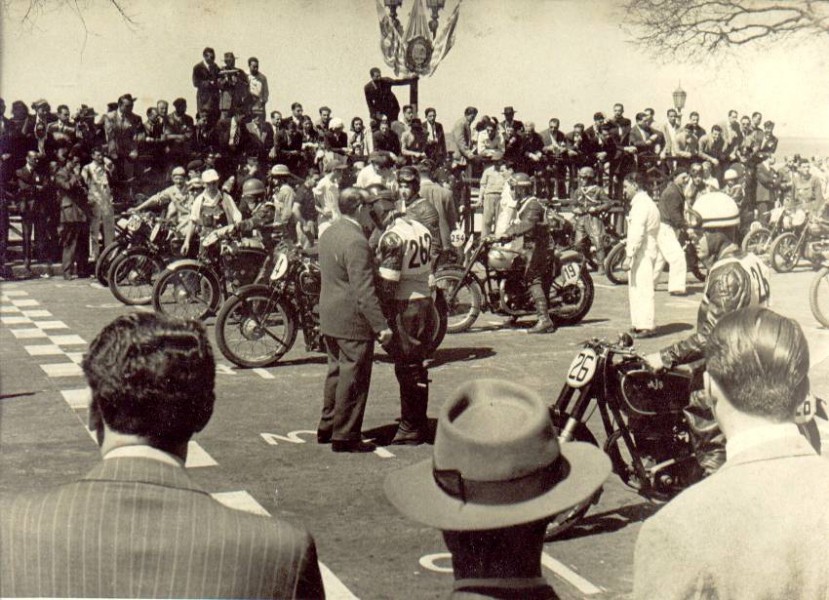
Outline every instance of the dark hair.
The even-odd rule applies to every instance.
[[[430,113],[434,113],[436,116],[436,109],[432,107],[428,107],[424,112],[424,116],[428,116]]]
[[[753,120],[753,118],[758,116],[762,118],[762,113],[758,111],[754,111],[751,116]]]
[[[640,112],[636,113],[635,118],[636,122],[640,122],[641,121],[647,117],[647,114],[643,112]]]
[[[549,118],[548,124],[554,122],[558,125],[560,125],[560,121],[559,118],[554,117],[550,119]]]
[[[381,74],[381,72],[380,68],[376,67],[374,67],[370,69],[370,77],[373,73],[377,72],[375,73]]]
[[[103,419],[109,428],[120,433],[137,435],[148,439],[153,446],[163,447],[182,443],[204,427],[210,419],[214,404],[215,364],[212,351],[204,327],[196,321],[184,321],[150,313],[134,313],[119,317],[104,327],[91,344],[81,364],[92,392],[91,412]]]
[[[768,120],[762,125],[765,127],[775,128],[775,124],[773,121],[769,120]],[[58,111],[60,108],[59,106],[59,108]]]
[[[689,114],[689,118],[694,117],[694,116],[698,117],[700,116],[698,112],[697,111],[693,111]]]
[[[356,116],[352,118],[350,126],[351,130],[354,131],[354,129],[355,123],[359,122],[363,124],[364,126],[364,122],[362,118],[358,116]]]
[[[179,97],[180,98],[176,98],[173,102],[173,106],[176,107],[182,106],[186,106],[187,102],[185,98]]]
[[[259,59],[256,57],[250,57],[248,60],[248,65],[249,65],[253,62],[259,63]]]
[[[477,107],[469,106],[465,108],[464,113],[465,116],[476,115],[477,115],[478,111]]]
[[[716,124],[711,127],[711,131],[715,131],[722,132],[722,128],[718,125]]]
[[[728,111],[728,116],[735,115],[733,116],[738,116],[738,111],[734,109],[732,109]]]
[[[666,115],[668,116],[672,115],[670,114],[678,115],[677,109],[671,108],[667,110]]]
[[[57,105],[56,112],[59,113],[63,110],[69,112],[69,108],[66,104],[62,104],[58,106]]]
[[[277,110],[272,110],[269,117],[273,118],[275,117],[273,116],[278,114],[280,117],[281,119],[282,115],[281,112]]]
[[[299,107],[300,108],[302,108],[302,104],[299,102],[293,102],[291,105],[291,109],[292,111]]]
[[[209,47],[205,47],[203,50],[202,54],[203,56],[208,53],[208,52],[213,54],[215,58],[215,51],[213,48]]]
[[[620,107],[624,112],[624,105],[621,103],[615,103],[614,106],[614,111],[616,107]]]
[[[407,104],[403,106],[401,110],[404,112],[408,110],[412,110],[413,112],[414,108],[413,105],[409,104]]]
[[[747,307],[728,313],[720,319],[710,335],[706,347],[706,369],[725,394],[731,404],[741,412],[780,422],[792,421],[797,407],[803,402],[808,391],[809,348],[801,327],[797,322],[762,307]]]
[[[332,112],[330,108],[329,107],[324,105],[320,107],[318,112],[319,112],[320,116],[324,111],[326,111],[330,114]]]
[[[595,114],[594,112],[593,119],[595,121],[600,120],[604,120],[604,114],[601,112],[596,112]]]

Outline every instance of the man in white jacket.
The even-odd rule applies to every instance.
[[[625,177],[622,190],[631,203],[628,219],[626,257],[623,268],[630,270],[629,283],[629,297],[632,327],[631,334],[638,339],[653,336],[655,329],[654,281],[653,271],[658,252],[657,240],[660,224],[660,216],[659,209],[647,192],[643,190],[637,173],[630,173]]]

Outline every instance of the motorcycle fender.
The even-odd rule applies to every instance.
[[[556,256],[560,262],[575,259],[579,260],[579,262],[584,263],[586,259],[582,254],[574,250],[565,250],[561,252],[555,252]]]
[[[174,261],[168,265],[165,269],[171,272],[179,270],[184,267],[194,267],[200,270],[204,269],[204,264],[199,261],[195,259],[189,259],[185,258]]]
[[[435,271],[434,276],[436,278],[440,276],[443,272],[450,271],[464,271],[466,267],[462,265],[443,265]],[[476,284],[483,295],[484,289],[483,283],[480,277],[474,272],[470,271],[468,277]]]
[[[268,294],[275,299],[282,299],[285,295],[284,290],[276,289],[270,286],[263,284],[258,284],[254,283],[240,287],[235,291],[231,293],[231,296],[239,297],[243,294],[253,292],[258,292],[264,294]],[[298,321],[299,320],[292,302],[286,299],[283,306],[290,316]]]

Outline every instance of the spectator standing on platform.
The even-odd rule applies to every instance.
[[[481,176],[480,185],[480,190],[482,198],[483,212],[481,228],[481,235],[485,237],[493,233],[497,220],[499,207],[501,198],[507,178],[503,172],[504,159],[499,159],[491,162],[483,172]]]
[[[207,47],[203,50],[203,60],[193,67],[192,78],[193,86],[197,88],[196,106],[197,114],[204,114],[209,125],[214,125],[219,116],[220,90],[218,81],[220,69],[215,62],[215,52],[213,48]]]
[[[113,197],[110,184],[110,176],[114,169],[114,165],[106,158],[100,148],[94,148],[91,154],[91,162],[84,166],[81,171],[81,176],[88,190],[88,202],[90,209],[90,231],[91,257],[93,261],[97,261],[101,248],[99,244],[99,236],[103,233],[103,249],[114,241],[114,218]]]
[[[478,113],[477,107],[469,106],[464,111],[463,117],[456,122],[452,130],[453,138],[457,148],[458,152],[454,159],[453,169],[460,170],[464,169],[475,156],[476,145],[473,142],[473,137],[471,125],[474,121]]]
[[[558,596],[542,575],[541,560],[547,521],[590,497],[610,474],[610,464],[606,455],[597,448],[582,442],[559,443],[546,405],[539,396],[521,385],[499,380],[480,380],[465,384],[444,404],[439,419],[432,458],[387,475],[384,486],[386,497],[402,514],[418,522],[439,529],[451,554],[455,580],[451,599],[489,598],[532,600],[555,600]]]
[[[135,168],[138,155],[139,144],[145,139],[145,132],[141,118],[133,112],[134,98],[129,94],[125,94],[118,98],[117,109],[106,114],[103,120],[109,158],[115,163],[115,178],[122,192],[127,192],[132,187],[135,176]]]
[[[248,58],[249,73],[248,77],[249,87],[248,91],[251,102],[250,105],[250,112],[255,115],[267,115],[266,106],[269,96],[268,78],[259,71],[259,60],[255,57]]]
[[[27,274],[31,274],[31,263],[33,259],[42,258],[36,250],[35,244],[42,246],[42,238],[45,233],[43,225],[45,221],[47,200],[45,196],[46,181],[41,172],[39,161],[40,154],[31,149],[26,155],[26,164],[15,172],[18,195],[17,208],[21,218],[21,230],[24,265]]]
[[[442,165],[447,153],[446,140],[443,125],[436,121],[436,109],[430,107],[425,110],[425,116],[426,120],[424,127],[427,136],[426,153],[427,158],[437,165]]]
[[[219,109],[222,118],[232,118],[239,121],[240,115],[247,112],[249,105],[249,85],[247,76],[242,70],[235,66],[235,55],[231,52],[224,52],[224,65],[218,74],[217,80],[220,92]]]
[[[192,117],[186,114],[187,108],[187,104],[185,98],[178,98],[173,101],[174,112],[167,116],[164,132],[169,145],[170,159],[173,163],[184,163],[190,154],[192,139],[194,135],[195,125]]]
[[[382,115],[386,116],[391,122],[397,121],[400,111],[400,105],[392,90],[392,86],[408,85],[417,80],[417,76],[409,78],[397,79],[382,77],[381,70],[375,67],[370,70],[370,80],[364,87],[364,93],[370,117],[379,121]]]
[[[88,206],[87,193],[81,177],[80,154],[76,151],[71,151],[65,165],[58,169],[54,177],[60,202],[60,223],[59,228],[62,250],[62,273],[65,280],[87,275],[89,257]]]

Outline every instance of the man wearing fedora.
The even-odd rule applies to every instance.
[[[451,596],[454,600],[497,598],[501,599],[546,600],[559,598],[541,574],[541,558],[546,524],[552,517],[573,507],[591,497],[610,473],[610,461],[599,448],[580,442],[559,443],[547,406],[538,395],[521,385],[506,381],[482,379],[464,384],[443,407],[438,422],[433,457],[390,474],[386,479],[384,487],[387,498],[404,515],[421,523],[440,529],[451,555],[455,580]]]
[[[516,112],[512,106],[506,106],[503,111],[504,118],[500,124],[501,133],[505,135],[508,125],[511,125],[514,131],[521,135],[524,131],[524,123],[514,118]]]

